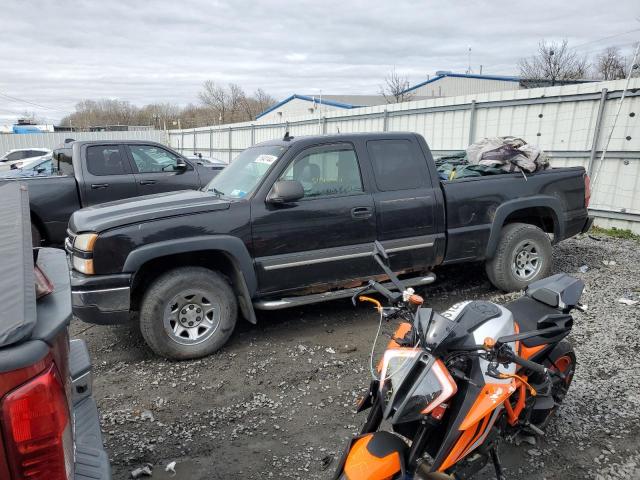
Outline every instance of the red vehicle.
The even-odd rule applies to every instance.
[[[69,340],[68,327],[71,320],[71,301],[68,269],[64,251],[52,249],[32,250],[27,189],[15,183],[0,186],[0,259],[0,355],[0,480],[109,480],[111,476],[107,455],[103,448],[97,408],[92,395],[91,364],[86,346],[83,340]]]

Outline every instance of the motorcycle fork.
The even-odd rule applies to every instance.
[[[417,462],[421,457],[425,449],[428,438],[429,427],[427,421],[422,421],[420,426],[413,439],[411,447],[407,457],[407,471],[410,473],[414,473],[417,466]]]
[[[383,416],[383,411],[380,396],[376,394],[376,395],[365,422],[361,428],[360,433],[361,435],[377,431],[381,423]]]

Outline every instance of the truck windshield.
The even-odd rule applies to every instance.
[[[281,146],[259,146],[246,149],[242,152],[234,159],[232,163],[221,171],[217,176],[213,178],[205,188],[206,191],[225,197],[238,199],[243,198],[252,193],[273,164],[282,154],[287,147]]]

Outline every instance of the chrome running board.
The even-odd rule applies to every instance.
[[[253,303],[255,308],[261,310],[277,310],[344,298],[351,297],[362,289],[364,285],[360,287],[333,291],[323,293],[300,296],[287,297],[275,300],[259,300]],[[433,283],[436,278],[434,273],[427,274],[429,275],[400,280],[408,287],[421,286]],[[390,282],[385,282],[382,285],[389,289],[395,289],[394,285]],[[371,289],[362,293],[372,293],[375,291]]]

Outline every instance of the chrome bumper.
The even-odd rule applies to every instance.
[[[108,288],[96,290],[82,291],[72,290],[72,303],[73,307],[95,307],[102,312],[107,312],[129,310],[130,306],[130,287],[126,286],[124,287]]]

